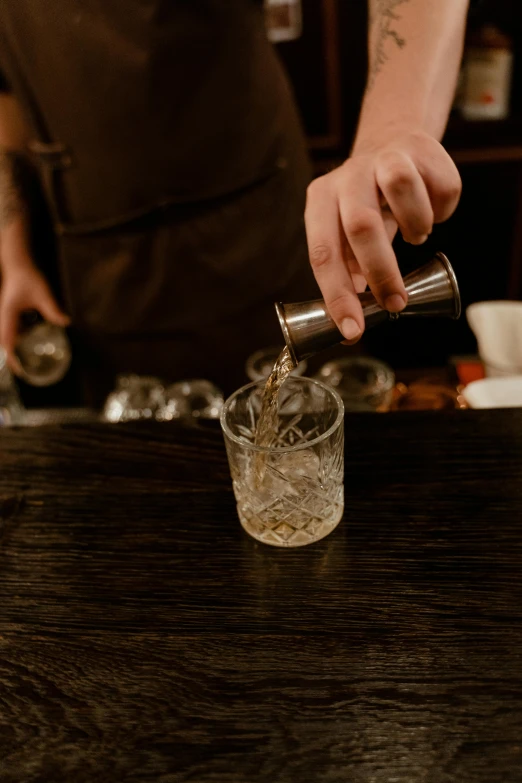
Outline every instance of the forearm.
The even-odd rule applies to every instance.
[[[20,375],[22,371],[15,352],[22,314],[27,311],[36,310],[45,320],[62,327],[69,325],[70,319],[59,307],[47,282],[34,263],[31,255],[28,226],[28,216],[25,203],[26,179],[28,161],[24,158],[29,134],[16,101],[10,96],[0,92],[0,275],[1,279],[0,294],[0,343],[6,352],[11,370]]]
[[[369,55],[369,75],[354,150],[367,149],[401,128],[423,131],[440,140],[444,132],[451,107],[461,60],[469,0],[370,0]]]
[[[1,243],[0,262],[0,269],[5,276],[13,267],[31,263],[30,254],[28,245],[27,218],[22,187],[25,151],[28,137],[28,131],[18,104],[10,94],[0,93],[0,239]]]

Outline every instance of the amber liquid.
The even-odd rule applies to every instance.
[[[263,394],[261,410],[256,430],[255,444],[258,446],[269,447],[272,443],[275,435],[278,409],[278,400],[279,392],[284,382],[295,367],[294,363],[286,346],[276,361],[276,362],[267,380]]]

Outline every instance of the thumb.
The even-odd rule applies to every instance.
[[[61,310],[50,290],[45,285],[45,289],[41,293],[41,297],[38,303],[38,309],[40,313],[46,320],[55,325],[65,327],[71,323],[70,317]]]

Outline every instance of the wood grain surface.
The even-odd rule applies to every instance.
[[[244,534],[237,519],[222,437],[213,428],[184,430],[173,425],[77,425],[0,432],[0,783],[73,783],[113,781],[223,783],[522,783],[522,411],[463,412],[346,416],[346,514],[333,535],[305,549],[281,550],[261,545]]]

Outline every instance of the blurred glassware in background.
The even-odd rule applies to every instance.
[[[157,420],[166,421],[181,419],[187,422],[197,419],[219,419],[224,400],[223,394],[219,388],[209,381],[204,379],[193,379],[175,383],[169,386],[165,393],[165,405],[158,413]]]
[[[202,379],[187,380],[175,383],[166,388],[160,379],[153,377],[133,375],[118,376],[116,388],[107,398],[103,412],[103,418],[107,421],[115,423],[133,421],[141,419],[154,419],[161,422],[179,420],[189,423],[199,419],[219,419],[224,400],[221,390],[208,380]]]
[[[52,385],[63,379],[71,364],[71,350],[68,338],[64,329],[45,321],[40,321],[23,331],[16,345],[15,352],[21,367],[21,376],[23,380],[34,386],[40,387]]]
[[[109,395],[104,406],[103,416],[105,420],[113,423],[155,418],[159,411],[165,407],[166,400],[165,395],[165,389],[160,379],[148,376],[140,376],[131,374],[118,376],[115,390]]]
[[[515,301],[488,301],[474,303],[467,308],[466,313],[468,323],[477,340],[479,354],[484,366],[486,375],[492,377],[522,375],[522,303]]]
[[[267,379],[273,368],[276,361],[283,350],[284,346],[271,346],[257,351],[249,357],[245,365],[245,370],[246,374],[251,381],[255,381]],[[306,372],[307,366],[307,361],[301,361],[291,374],[295,376],[302,376]]]
[[[7,359],[5,350],[0,347],[0,427],[22,424],[24,416],[24,408],[20,399],[16,385],[12,374],[7,365]]]
[[[327,362],[314,377],[335,389],[343,400],[346,411],[361,411],[380,412],[388,410],[392,400],[395,381],[394,371],[385,363],[370,357],[349,357]]]

